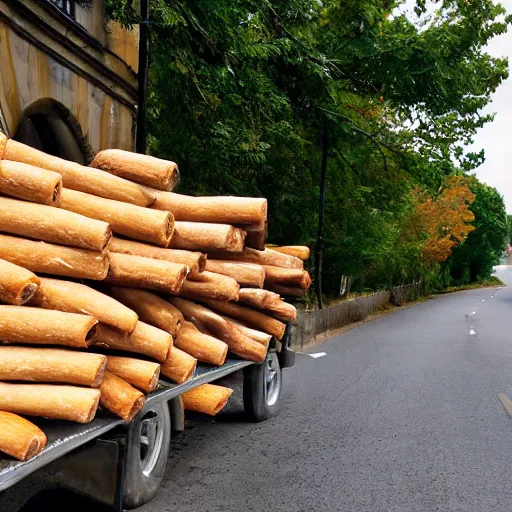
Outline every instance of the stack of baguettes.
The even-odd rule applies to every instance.
[[[54,157],[0,135],[0,363],[0,449],[24,461],[45,448],[44,433],[18,414],[88,422],[94,418],[99,405],[129,422],[145,404],[145,394],[155,389],[160,375],[182,384],[194,375],[197,361],[222,366],[229,351],[242,358],[262,362],[272,338],[282,339],[287,322],[295,319],[297,310],[278,295],[302,296],[312,283],[302,264],[310,252],[304,247],[265,248],[267,205],[266,199],[234,197],[190,197],[171,192],[178,180],[178,168],[173,162],[119,150],[101,150],[89,167]],[[230,395],[208,386],[185,402],[185,408],[217,412]]]

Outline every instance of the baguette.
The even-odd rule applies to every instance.
[[[60,419],[82,423],[89,423],[94,418],[100,398],[100,390],[88,388],[63,385],[45,384],[24,384],[0,383],[0,410],[20,414],[46,417],[56,419]]]
[[[124,380],[106,369],[100,388],[101,395],[100,399],[100,403],[102,407],[112,412],[125,421],[131,422],[137,413],[141,410],[145,403],[145,396],[141,392],[137,390]]]
[[[107,149],[99,152],[90,165],[93,167],[102,169],[115,175],[146,186],[165,191],[171,190],[177,184],[179,177],[178,166],[174,162],[161,159],[150,156],[117,149]]]
[[[37,426],[25,419],[15,414],[8,412],[0,411],[0,451],[5,453],[21,461],[26,461],[36,456],[46,447],[47,441],[46,435]]]
[[[108,248],[111,252],[164,260],[185,265],[190,268],[190,273],[196,273],[201,272],[205,269],[206,261],[206,255],[202,253],[176,249],[170,249],[153,246],[139,242],[113,237]]]
[[[208,299],[205,299],[201,301],[208,307],[222,314],[240,321],[250,327],[268,333],[280,340],[284,335],[286,325],[280,321],[262,313],[236,304]]]
[[[214,251],[241,252],[244,248],[244,241],[246,233],[242,230],[229,225],[177,221],[174,225],[175,229],[174,235],[169,245],[171,248],[205,252]]]
[[[129,384],[142,391],[148,393],[157,388],[160,371],[160,365],[156,363],[128,357],[108,356],[107,366],[107,370],[128,382]]]
[[[95,219],[109,223],[113,232],[138,240],[149,242],[165,247],[169,244],[173,233],[174,220],[172,214],[109,199],[99,197],[86,193],[64,188],[61,195],[60,208],[67,210]]]
[[[111,237],[111,230],[108,223],[92,219],[82,215],[52,207],[8,198],[0,197],[0,230],[11,234],[62,245],[92,250],[101,251],[105,249]]]
[[[113,298],[85,285],[72,282],[48,278],[41,278],[39,287],[29,304],[46,309],[85,314],[94,317],[101,322],[130,333],[135,329],[138,319],[137,314],[127,307]]]
[[[162,330],[139,321],[134,331],[130,334],[115,329],[105,324],[99,324],[96,333],[91,341],[92,345],[110,349],[130,352],[144,355],[152,358],[162,363],[166,361],[173,344],[173,339],[171,335]]]
[[[95,333],[98,322],[95,318],[86,315],[21,306],[3,305],[0,308],[0,340],[5,342],[59,345],[86,349]]]
[[[0,193],[28,201],[41,204],[58,207],[60,203],[60,197],[62,189],[62,179],[61,175],[55,172],[18,162],[14,162],[6,160],[1,161],[0,178]]]
[[[187,266],[167,261],[115,253],[111,253],[109,257],[110,259],[110,267],[105,282],[117,285],[152,289],[173,294],[179,293],[189,272]]]
[[[184,409],[202,413],[212,416],[214,416],[224,408],[233,392],[233,390],[229,388],[212,384],[204,384],[185,392],[181,395]]]
[[[216,338],[207,334],[202,333],[193,323],[185,321],[174,342],[174,346],[186,352],[200,361],[218,366],[224,364],[227,354],[228,348],[227,344]]]
[[[102,380],[107,361],[106,357],[102,355],[58,349],[4,346],[0,346],[0,380],[7,381],[28,381],[52,383],[60,383],[84,386],[98,387]]]
[[[184,282],[182,287],[177,295],[190,299],[212,298],[225,301],[238,300],[239,285],[235,280],[229,277],[211,272],[206,271],[192,276]]]
[[[0,260],[0,301],[12,305],[21,305],[29,301],[36,291],[40,283],[39,278],[34,274],[28,270],[5,260]]]
[[[208,260],[206,263],[205,270],[211,272],[224,275],[236,280],[241,286],[252,286],[262,288],[265,280],[265,272],[262,266],[257,264],[218,260]]]
[[[178,333],[183,321],[183,316],[180,311],[168,302],[157,295],[147,291],[133,288],[112,286],[108,288],[108,293],[114,298],[128,307],[132,309],[138,314],[141,321],[163,330],[175,337]]]
[[[133,204],[144,207],[152,204],[156,197],[146,188],[106,172],[88,167],[53,156],[13,140],[9,139],[7,143],[4,158],[8,160],[25,163],[59,173],[62,177],[63,186],[67,188],[106,198]]]
[[[259,224],[267,220],[267,200],[263,198],[237,197],[231,196],[218,196],[196,197],[168,192],[155,191],[151,191],[157,197],[151,208],[173,212],[176,221],[183,221],[226,224]]]
[[[175,347],[173,347],[170,352],[166,361],[161,366],[161,374],[179,384],[181,384],[191,379],[194,375],[197,363],[197,359],[183,351]]]
[[[214,260],[231,260],[258,264],[263,265],[271,265],[285,268],[296,269],[303,269],[304,266],[303,261],[298,258],[266,248],[262,251],[256,250],[251,248],[247,248],[241,253],[233,253],[225,252],[209,254],[207,258]]]
[[[103,280],[107,275],[109,264],[108,254],[76,248],[65,247],[38,241],[34,241],[0,234],[0,258],[35,272],[82,279]]]

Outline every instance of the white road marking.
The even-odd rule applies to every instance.
[[[318,358],[325,356],[326,356],[326,354],[325,352],[321,352],[319,353],[307,354],[311,357],[315,359]]]
[[[503,393],[499,394],[498,393],[498,397],[501,401],[505,409],[511,418],[512,416],[512,402],[508,397],[508,396]]]

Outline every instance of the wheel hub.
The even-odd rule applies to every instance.
[[[140,422],[140,463],[141,469],[144,475],[147,476],[151,474],[157,461],[164,439],[164,433],[160,423],[160,418],[155,412],[149,411]]]
[[[271,357],[267,357],[265,364],[267,400],[267,405],[272,406],[277,402],[279,395],[280,387],[280,383],[278,375],[278,370],[275,366],[279,364],[276,357],[274,353]]]

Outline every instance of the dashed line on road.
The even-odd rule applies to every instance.
[[[512,418],[512,402],[508,397],[508,396],[503,393],[499,393],[501,394],[498,394],[498,397],[502,403],[505,409],[511,418]]]

